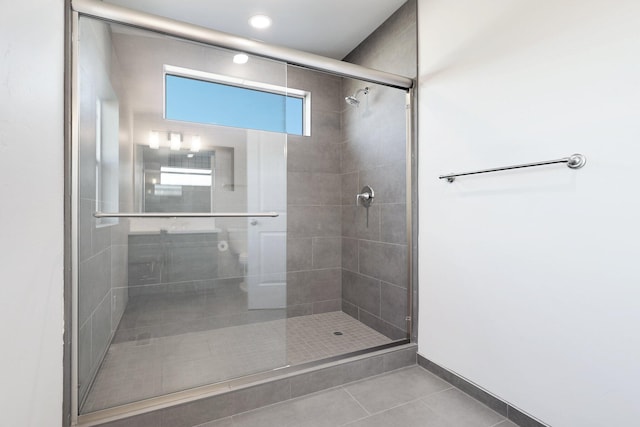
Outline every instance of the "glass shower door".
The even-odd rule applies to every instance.
[[[81,414],[91,412],[285,366],[287,362],[286,335],[286,217],[286,132],[303,132],[303,125],[290,118],[302,98],[288,94],[286,64],[252,57],[244,64],[236,64],[232,52],[84,17],[80,19],[79,36],[77,105],[78,119],[76,159],[77,235],[77,382]]]
[[[248,309],[286,309],[286,191],[281,190],[286,184],[286,160],[284,156],[285,145],[281,135],[273,133],[249,131],[247,137],[248,152],[247,161],[247,183],[248,209],[253,212],[276,212],[282,214],[277,217],[266,220],[262,218],[250,218],[248,226],[248,248],[247,279]]]

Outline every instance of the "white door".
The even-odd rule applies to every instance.
[[[277,212],[280,216],[273,218],[248,218],[247,230],[248,242],[247,285],[249,309],[280,309],[286,307],[286,185],[287,181],[286,166],[286,134],[248,130],[247,135],[247,206],[249,212]]]

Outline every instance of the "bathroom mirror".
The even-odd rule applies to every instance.
[[[194,152],[190,150],[173,150],[167,147],[152,148],[147,146],[138,146],[141,171],[140,185],[139,189],[143,212],[214,212],[215,197],[213,192],[229,192],[235,189],[233,173],[234,167],[233,163],[234,149],[230,147],[216,147],[210,150]]]

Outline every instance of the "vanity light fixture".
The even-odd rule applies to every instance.
[[[160,134],[164,135],[166,132],[166,139],[167,139],[169,148],[174,151],[178,151],[182,148],[182,144],[184,136],[182,133],[170,131],[150,131],[148,145],[151,149],[160,149]],[[201,138],[198,134],[191,136],[191,144],[189,148],[191,152],[199,152],[201,148]]]
[[[149,136],[149,147],[152,149],[159,149],[159,132],[155,131],[150,131]]]
[[[170,148],[171,150],[176,151],[180,150],[182,141],[182,136],[180,133],[174,132],[169,132],[169,136]]]
[[[200,136],[194,135],[192,137],[190,150],[193,152],[199,152],[201,147],[201,140]]]

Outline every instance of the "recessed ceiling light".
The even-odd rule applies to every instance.
[[[256,15],[252,17],[249,20],[250,25],[258,29],[264,29],[270,27],[272,22],[271,18],[265,15]]]
[[[243,53],[238,53],[240,54],[236,54],[233,58],[233,62],[237,64],[243,64],[247,63],[249,58],[248,55],[247,55]]]

